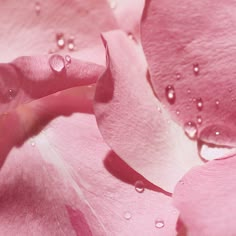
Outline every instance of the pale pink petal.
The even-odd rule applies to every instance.
[[[175,229],[178,213],[171,203],[171,198],[159,192],[158,188],[152,185],[126,165],[112,152],[104,142],[97,128],[96,122],[93,114],[89,114],[92,104],[92,99],[88,100],[91,88],[75,89],[39,100],[18,109],[21,124],[31,136],[20,146],[15,147],[10,153],[0,172],[0,197],[1,207],[0,218],[1,222],[0,229],[0,235],[33,235],[37,236],[44,235],[78,235],[82,236],[103,235],[125,236],[142,235],[157,235],[170,236],[175,235]],[[140,193],[136,191],[134,185],[136,181],[143,181],[144,192]],[[82,103],[86,103],[87,111],[84,110]],[[27,116],[32,123],[27,123]]]
[[[235,77],[236,71],[236,64],[235,60],[236,50],[236,37],[235,31],[236,16],[234,13],[236,9],[236,2],[228,0],[219,0],[216,5],[214,1],[189,1],[185,0],[178,4],[173,0],[147,0],[143,16],[141,33],[143,46],[147,59],[150,70],[152,85],[157,96],[160,100],[171,112],[173,117],[183,126],[188,121],[194,122],[198,127],[198,136],[201,140],[210,144],[215,144],[223,146],[236,146],[236,141],[235,137],[236,129],[235,121],[236,109],[235,103],[236,93],[235,87],[236,83]],[[175,90],[175,101],[171,103],[167,100],[166,88],[171,85]],[[214,159],[209,154],[205,154],[207,159]],[[179,115],[175,115],[178,109]],[[232,155],[232,153],[228,153],[226,156]]]
[[[146,63],[141,50],[122,32],[118,31],[108,33],[104,34],[105,42],[108,52],[108,66],[106,72],[98,82],[95,100],[95,112],[100,130],[105,140],[118,155],[128,164],[151,182],[168,191],[172,191],[178,180],[193,166],[200,163],[197,153],[197,148],[196,144],[188,139],[181,128],[176,125],[170,118],[154,95],[146,77],[147,73]]]
[[[30,57],[20,57],[11,63],[0,64],[0,75],[1,79],[0,86],[0,113],[5,112],[14,108],[22,104],[54,93],[69,88],[88,84],[95,83],[97,79],[103,71],[103,67],[95,64],[83,62],[72,58],[69,65],[61,55],[54,55],[52,56]]]
[[[135,0],[135,2],[132,0],[108,0],[109,4],[112,9],[117,21],[120,28],[124,30],[128,34],[130,38],[135,40],[139,40],[140,36],[140,25],[141,17],[144,5],[145,0]]]
[[[187,235],[198,236],[196,235],[207,236],[235,235],[236,231],[235,219],[236,207],[235,193],[236,189],[236,176],[235,172],[236,164],[235,156],[232,158],[212,161],[201,167],[197,167],[191,170],[179,183],[176,188],[173,196],[175,205],[180,211],[180,218],[186,226],[187,231]]]
[[[85,0],[73,1],[61,0],[39,1],[22,0],[22,1],[9,0],[7,1],[1,1],[0,15],[1,29],[0,49],[1,51],[0,60],[6,62],[10,61],[19,56],[24,56],[39,55],[58,52],[64,54],[71,54],[71,56],[89,61],[103,64],[105,60],[103,46],[100,37],[101,32],[117,28],[117,24],[112,12],[106,0]]]

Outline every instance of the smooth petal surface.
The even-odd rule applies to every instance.
[[[91,112],[92,107],[91,88],[80,88],[67,91],[56,95],[41,99],[30,104],[18,108],[18,115],[26,133],[31,134],[23,144],[12,149],[0,173],[0,189],[1,209],[0,216],[1,222],[0,235],[36,235],[54,235],[109,236],[156,235],[171,236],[175,234],[175,225],[179,213],[171,205],[171,198],[160,193],[158,189],[122,162],[108,147],[104,142],[98,130],[94,116]],[[137,192],[134,185],[136,181],[142,181],[144,189],[142,193]]]
[[[182,126],[189,121],[195,122],[198,126],[198,136],[202,139],[202,132],[212,130],[218,134],[221,129],[228,132],[218,136],[218,140],[214,140],[215,133],[208,134],[208,142],[212,144],[228,145],[230,143],[235,147],[236,143],[235,136],[236,129],[235,122],[236,108],[235,104],[236,90],[235,70],[236,66],[235,62],[236,48],[235,26],[236,18],[234,13],[236,8],[235,1],[227,0],[218,1],[216,5],[214,1],[181,1],[181,4],[176,4],[175,0],[147,0],[142,21],[142,42],[149,66],[151,75],[151,79],[153,87],[157,96]],[[170,104],[166,96],[166,88],[170,85],[174,87],[176,99],[174,103]],[[217,129],[209,129],[214,125]],[[175,115],[177,109],[180,115]]]
[[[173,196],[175,205],[180,211],[180,217],[187,229],[187,235],[191,235],[195,236],[199,235],[206,236],[220,236],[222,235],[231,236],[236,234],[235,218],[236,206],[235,194],[236,188],[236,176],[235,172],[236,164],[235,156],[232,158],[210,162],[203,166],[192,169],[179,183],[176,188]]]
[[[117,24],[114,18],[111,10],[106,0],[93,0],[83,1],[74,0],[70,1],[64,0],[38,1],[31,1],[27,0],[17,1],[12,0],[8,1],[1,1],[0,17],[1,27],[1,33],[0,48],[1,52],[0,61],[7,62],[12,60],[19,56],[26,56],[39,55],[58,52],[65,54],[69,53],[74,57],[89,61],[103,64],[105,62],[104,51],[100,36],[101,32],[117,28]]]
[[[192,166],[200,163],[197,154],[197,148],[194,143],[187,138],[181,128],[171,121],[169,116],[161,107],[161,105],[154,95],[147,78],[147,69],[145,60],[141,50],[123,33],[119,31],[114,31],[103,35],[108,52],[108,66],[106,72],[98,82],[95,99],[95,112],[99,128],[105,140],[120,157],[133,168],[150,181],[165,190],[171,192],[177,182]]]

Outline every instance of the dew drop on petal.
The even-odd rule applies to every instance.
[[[193,71],[195,75],[198,75],[200,70],[199,68],[199,64],[195,63],[194,65],[193,63]]]
[[[15,98],[18,92],[18,90],[12,88],[8,90],[8,96],[9,100],[11,100]]]
[[[202,124],[202,117],[201,116],[197,116],[197,122],[199,125]]]
[[[184,130],[186,135],[191,139],[192,139],[196,138],[198,130],[196,124],[194,122],[190,121],[188,122],[186,122],[184,126]]]
[[[174,104],[174,103],[176,99],[175,90],[173,86],[169,85],[168,85],[165,90],[165,92],[167,100],[170,104]]]
[[[203,108],[203,100],[200,98],[199,97],[196,101],[196,105],[198,110],[201,111]]]
[[[176,73],[176,79],[179,80],[181,79],[181,74],[180,73]]]
[[[31,144],[32,147],[35,147],[35,142],[32,141]]]
[[[130,220],[132,218],[132,214],[128,211],[124,212],[124,217],[126,220]]]
[[[191,89],[188,88],[187,91],[188,95],[189,94],[191,93]]]
[[[56,36],[56,40],[57,46],[59,49],[63,49],[65,47],[65,43],[64,34],[62,33],[57,33]]]
[[[135,188],[136,192],[141,193],[145,192],[143,191],[145,190],[143,181],[138,180],[138,181],[135,182]]]
[[[67,46],[69,51],[74,51],[75,47],[74,38],[72,35],[68,40],[67,42]]]
[[[179,115],[180,113],[180,111],[178,110],[176,110],[176,115]]]
[[[156,219],[158,220],[155,220],[155,227],[159,229],[164,227],[165,225],[164,221],[160,219]]]
[[[64,59],[63,57],[57,54],[53,55],[49,58],[49,64],[51,68],[53,71],[58,73],[62,72],[65,68],[65,64]]]
[[[35,11],[37,15],[39,15],[41,11],[41,6],[40,2],[36,2],[35,5]]]
[[[65,58],[66,65],[68,68],[71,63],[71,57],[68,55],[66,55]]]

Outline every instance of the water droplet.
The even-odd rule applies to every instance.
[[[191,89],[188,88],[187,91],[188,95],[189,94],[191,93]]]
[[[155,227],[159,229],[164,227],[165,225],[164,221],[160,219],[157,219],[155,222]]]
[[[167,86],[165,90],[166,94],[167,101],[171,104],[175,104],[174,103],[176,99],[175,90],[173,86],[169,85],[170,86]]]
[[[127,220],[130,220],[132,218],[132,214],[129,212],[127,210],[124,214],[124,218]]]
[[[162,113],[162,111],[160,107],[157,107],[158,112],[161,113]]]
[[[75,47],[74,38],[72,35],[68,40],[67,42],[68,50],[73,51],[74,51]]]
[[[203,100],[200,98],[199,97],[196,101],[197,108],[200,112],[203,108]]]
[[[128,33],[128,38],[132,40],[135,40],[134,35],[132,33]]]
[[[53,71],[58,73],[62,72],[65,68],[65,64],[64,59],[63,57],[57,54],[53,55],[49,58],[49,64],[51,68]]]
[[[186,123],[185,122],[184,128],[185,134],[191,139],[195,139],[197,135],[198,129],[197,131],[197,127],[195,123],[191,121],[190,121]]]
[[[65,58],[66,65],[68,68],[71,63],[71,57],[68,55],[66,55]]]
[[[193,71],[195,75],[198,75],[200,70],[199,68],[199,64],[195,63],[197,64],[193,64]]]
[[[135,182],[135,190],[139,193],[143,193],[144,191],[145,190],[143,181],[138,180],[138,181]]]
[[[41,6],[40,2],[36,2],[35,5],[35,11],[37,15],[39,15],[41,11]]]
[[[35,147],[35,142],[32,141],[31,144],[32,147]]]
[[[114,0],[110,0],[109,3],[111,9],[115,9],[117,6],[117,2]]]
[[[14,89],[10,89],[8,90],[8,94],[9,100],[10,100],[14,99],[16,96],[18,91]]]
[[[63,49],[65,45],[64,34],[62,33],[57,33],[56,35],[56,39],[57,45],[59,49]]]
[[[178,110],[176,110],[176,115],[179,115],[180,113],[180,111]]]
[[[206,160],[210,160],[223,158],[231,156],[231,155],[236,153],[236,140],[235,133],[234,129],[221,125],[213,125],[205,128],[202,131],[199,136],[198,143],[198,150],[201,157]]]
[[[176,73],[176,79],[179,80],[181,79],[181,74],[180,73]]]
[[[202,124],[202,117],[201,116],[197,116],[197,122],[199,125]]]

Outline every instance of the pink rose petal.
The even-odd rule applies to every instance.
[[[56,53],[69,54],[74,57],[81,59],[103,64],[105,60],[103,46],[100,37],[101,32],[117,28],[117,24],[112,12],[106,0],[69,1],[65,0],[35,1],[24,0],[20,1],[10,0],[1,2],[0,17],[1,29],[0,52],[1,50],[0,60],[6,62],[10,61],[19,56],[27,56],[47,54],[52,52]]]
[[[62,92],[56,95],[44,98],[18,108],[17,113],[20,118],[21,125],[30,136],[25,136],[21,145],[12,149],[0,173],[0,191],[1,207],[0,218],[1,222],[0,229],[0,235],[47,235],[87,235],[112,235],[116,236],[125,235],[130,236],[135,235],[156,235],[171,236],[175,234],[175,226],[178,214],[171,204],[171,198],[161,193],[141,176],[125,165],[108,147],[104,142],[98,130],[94,116],[91,112],[92,102],[89,98],[91,88],[81,88]],[[136,181],[142,181],[144,189],[141,193],[136,191],[134,185]],[[87,113],[82,113],[86,102]],[[115,172],[117,177],[112,176]],[[125,179],[126,183],[120,180]]]
[[[190,121],[197,123],[198,135],[199,138],[210,144],[224,146],[236,146],[235,132],[236,128],[235,123],[236,108],[235,103],[236,92],[235,90],[236,82],[235,78],[236,68],[235,58],[236,52],[235,42],[236,44],[235,29],[236,17],[233,13],[236,8],[235,1],[225,0],[218,1],[216,5],[214,1],[181,1],[181,4],[176,4],[175,0],[147,0],[142,21],[142,42],[150,70],[152,85],[157,96],[160,100],[172,114],[172,116],[184,127],[185,123]],[[166,91],[167,86],[172,86],[175,91],[175,101],[171,102],[167,100]],[[205,135],[209,130],[213,131],[206,137]],[[213,137],[219,133],[218,140]],[[206,159],[212,159],[207,154]],[[211,130],[211,125],[215,127]],[[219,132],[223,128],[223,133]],[[177,109],[179,114],[176,114]]]
[[[108,65],[107,70],[100,80],[98,81],[95,99],[95,112],[99,128],[105,140],[118,155],[127,163],[138,172],[150,181],[165,190],[171,192],[179,179],[193,166],[202,163],[198,157],[196,144],[188,139],[181,128],[174,123],[170,118],[154,95],[146,77],[147,73],[146,63],[141,50],[133,42],[129,40],[125,34],[119,31],[115,31],[103,35],[108,52]]]
[[[191,170],[179,183],[176,188],[173,196],[175,205],[180,211],[180,217],[187,228],[187,235],[217,236],[226,235],[235,235],[236,233],[235,217],[236,207],[235,197],[236,185],[236,176],[235,172],[236,164],[235,155],[233,158],[223,159],[225,160],[212,161],[201,167],[197,167]]]

